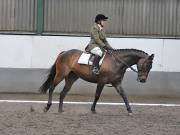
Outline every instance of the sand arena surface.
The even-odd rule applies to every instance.
[[[91,105],[82,105],[64,104],[64,112],[61,114],[57,113],[58,104],[54,104],[48,113],[45,113],[42,111],[45,104],[29,103],[0,103],[0,135],[117,135],[121,134],[122,135],[180,135],[180,107],[170,107],[136,106],[132,106],[133,116],[128,116],[127,112],[124,106],[97,105],[97,114],[92,114],[90,110]],[[4,95],[0,94],[1,100],[4,98],[13,99],[22,99],[29,96],[20,95],[16,96]],[[179,100],[167,100],[157,99],[156,102],[162,103],[169,102],[178,104]],[[73,101],[77,101],[75,98],[69,96],[67,99],[73,99]],[[137,97],[136,101],[139,100],[143,103],[143,99],[138,99]],[[78,97],[78,101],[81,101],[81,97]],[[150,102],[150,99],[144,101],[146,102]],[[45,96],[40,99],[45,99]],[[110,97],[106,100],[112,99]],[[154,100],[151,102],[154,103]],[[35,98],[35,96],[32,97]]]

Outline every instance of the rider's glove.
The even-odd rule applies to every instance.
[[[113,51],[114,50],[105,46],[103,47],[104,49],[104,51],[105,49],[108,54],[112,54]]]

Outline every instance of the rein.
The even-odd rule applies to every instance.
[[[115,57],[117,56],[113,55],[113,52],[112,55],[115,59],[116,60],[122,63],[132,70],[133,71],[138,74],[138,71],[132,67],[127,64],[127,63],[120,59],[119,59]]]

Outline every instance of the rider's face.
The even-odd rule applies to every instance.
[[[102,20],[101,23],[102,26],[103,24],[103,27],[107,27],[107,20]]]

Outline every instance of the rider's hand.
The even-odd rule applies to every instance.
[[[114,49],[109,48],[106,46],[102,47],[104,48],[104,51],[105,49],[108,54],[112,54],[113,50]]]
[[[112,54],[113,53],[113,49],[107,49],[107,53],[110,54]]]

